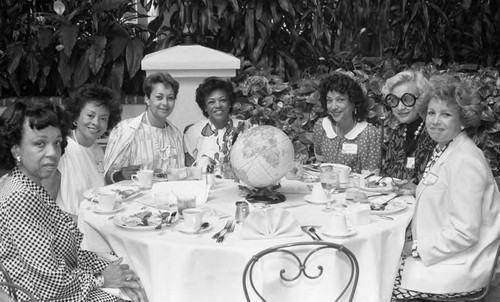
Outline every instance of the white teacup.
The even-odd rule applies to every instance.
[[[132,181],[136,184],[139,185],[140,188],[145,189],[149,189],[152,187],[153,175],[153,170],[140,170],[131,176]]]
[[[188,208],[183,210],[184,222],[186,229],[191,230],[196,232],[200,230],[201,228],[204,211],[203,209],[195,208]]]
[[[112,192],[100,192],[96,198],[98,202],[99,208],[103,211],[112,211],[114,208],[116,200],[116,193]]]
[[[356,225],[352,218],[352,215],[347,214],[343,212],[339,213],[340,212],[333,212],[330,218],[330,220],[327,226],[328,231],[339,235],[343,235],[348,234],[356,229]]]
[[[356,204],[349,206],[349,207],[346,211],[346,215],[349,216],[356,226],[369,224],[370,222],[371,215],[370,206],[369,204]]]
[[[328,201],[329,198],[326,193],[322,187],[323,186],[319,183],[315,183],[313,186],[311,194],[311,198],[315,201],[320,202],[324,202]]]

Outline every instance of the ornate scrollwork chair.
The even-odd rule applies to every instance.
[[[259,297],[261,301],[267,301],[256,287],[254,283],[254,267],[262,258],[271,254],[282,254],[282,256],[295,262],[297,272],[289,272],[283,267],[279,272],[279,276],[282,282],[294,282],[302,276],[308,279],[318,279],[327,271],[323,265],[316,263],[325,259],[326,256],[331,260],[330,255],[340,261],[347,264],[349,271],[342,275],[349,275],[348,279],[341,288],[340,294],[332,301],[338,301],[349,293],[349,301],[353,300],[354,294],[357,286],[359,274],[359,268],[357,260],[354,254],[347,248],[336,243],[317,241],[310,242],[299,242],[279,245],[264,250],[254,255],[248,262],[245,267],[242,280],[244,292],[247,302],[251,301],[250,297],[255,295]],[[324,258],[318,259],[319,254]],[[338,271],[331,272],[327,273],[338,273]],[[253,292],[249,292],[250,287]]]
[[[495,276],[498,265],[498,261],[500,257],[500,244],[499,244],[495,258],[492,267],[490,278],[488,283],[486,287],[479,292],[469,295],[460,297],[452,298],[425,298],[424,301],[432,301],[453,302],[461,302],[466,301],[464,302],[475,301],[484,301],[490,289]]]
[[[34,297],[35,296],[26,289],[20,286],[13,283],[8,273],[3,265],[0,260],[0,271],[3,276],[4,281],[6,282],[0,282],[0,295],[2,293],[1,292],[5,292],[12,300],[10,301],[18,301],[18,292],[20,292],[24,294],[29,300],[25,300],[23,297],[23,301],[37,302],[38,300]],[[4,302],[3,301],[1,295],[0,297],[0,301]]]

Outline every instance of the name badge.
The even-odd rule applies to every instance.
[[[346,154],[357,154],[358,148],[357,144],[348,143],[344,143],[343,145],[342,143],[342,148],[341,153]]]
[[[415,167],[415,157],[408,157],[407,159],[406,168],[410,169],[414,169]]]
[[[436,183],[438,179],[438,176],[432,173],[428,173],[424,178],[423,180],[423,184],[427,186],[428,186],[432,185]]]

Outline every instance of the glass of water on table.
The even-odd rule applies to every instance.
[[[333,166],[327,165],[329,166],[320,166],[320,181],[324,191],[328,197],[327,203],[326,204],[325,211],[329,211],[333,210],[332,204],[335,202],[333,195],[338,187],[339,185],[339,176],[338,171],[334,171]]]

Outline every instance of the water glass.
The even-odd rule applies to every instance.
[[[325,210],[330,211],[328,210],[332,210],[332,204],[334,201],[333,195],[336,189],[338,188],[339,184],[339,176],[338,172],[332,169],[333,168],[328,166],[326,167],[322,167],[320,175],[320,182],[328,197],[328,198]]]

